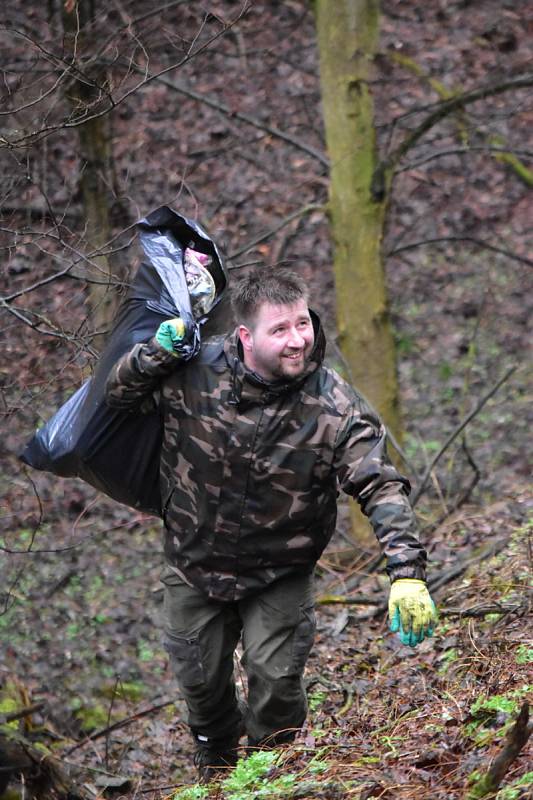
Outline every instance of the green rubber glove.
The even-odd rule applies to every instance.
[[[436,608],[424,581],[417,579],[398,579],[392,583],[390,593],[388,606],[390,630],[398,633],[403,644],[414,647],[426,637],[432,636],[437,617]]]
[[[164,349],[177,356],[179,355],[177,351],[181,342],[184,338],[186,330],[185,325],[182,319],[178,317],[161,323],[155,335],[155,339]]]

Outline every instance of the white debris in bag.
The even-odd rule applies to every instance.
[[[190,296],[192,309],[195,317],[198,318],[203,316],[209,312],[215,300],[216,289],[214,280],[208,268],[212,261],[211,257],[203,253],[196,251],[189,247],[184,250],[184,266],[188,291]]]

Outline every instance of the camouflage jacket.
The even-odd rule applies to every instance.
[[[338,487],[355,498],[370,521],[387,560],[387,570],[392,580],[401,577],[425,578],[426,553],[416,537],[414,516],[408,500],[409,484],[387,460],[385,427],[354,390],[336,372],[322,365],[326,341],[315,317],[316,336],[314,349],[305,374],[289,382],[268,383],[244,367],[236,334],[208,339],[195,359],[181,365],[154,340],[137,345],[114,366],[107,383],[107,402],[116,408],[137,409],[157,389],[164,420],[161,472],[165,529],[165,555],[171,567],[187,581],[215,599],[237,600],[281,577],[297,572],[310,572],[335,530]]]

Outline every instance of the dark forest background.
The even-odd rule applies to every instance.
[[[119,0],[7,1],[0,29],[0,229],[1,445],[0,724],[55,754],[68,771],[85,770],[84,784],[100,795],[113,774],[121,796],[169,796],[194,780],[190,744],[159,634],[160,523],[112,501],[79,480],[59,478],[24,467],[17,455],[31,435],[90,375],[140,255],[134,223],[163,204],[199,221],[217,243],[233,278],[245,271],[290,266],[305,277],[329,337],[328,360],[365,390],[365,350],[353,362],[345,343],[358,328],[357,314],[339,331],[337,286],[355,304],[363,277],[341,274],[338,258],[341,236],[330,210],[330,173],[343,157],[327,149],[316,13],[328,14],[328,2],[203,2]],[[366,2],[342,4],[355,20],[379,13],[379,40],[364,85],[373,103],[374,163],[355,166],[368,187],[367,202],[379,166],[389,168],[380,241],[401,408],[396,457],[412,482],[420,528],[431,559],[430,586],[442,613],[435,639],[409,651],[387,632],[383,607],[387,586],[372,539],[353,524],[353,510],[342,500],[337,535],[319,565],[318,636],[306,675],[311,707],[308,727],[269,772],[270,796],[244,786],[181,796],[406,798],[495,797],[511,800],[528,796],[527,746],[493,783],[483,782],[492,759],[502,752],[529,691],[531,586],[529,351],[531,309],[532,123],[531,23],[528,2]],[[33,704],[39,708],[14,723],[5,717]],[[365,253],[354,251],[348,257],[364,274]]]

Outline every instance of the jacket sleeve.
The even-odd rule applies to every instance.
[[[388,458],[386,447],[386,432],[381,420],[361,402],[352,406],[343,423],[338,435],[335,450],[335,466],[340,488],[358,501],[362,511],[369,519],[387,561],[386,570],[393,581],[399,578],[418,578],[424,580],[427,555],[418,538],[415,516],[408,498],[410,487],[409,481],[398,472]]]
[[[173,372],[180,363],[180,359],[160,346],[154,338],[147,343],[137,344],[116,363],[111,370],[107,379],[105,389],[105,398],[108,405],[112,407],[127,410],[149,411],[154,409],[155,403],[153,393],[158,389],[161,379]]]

